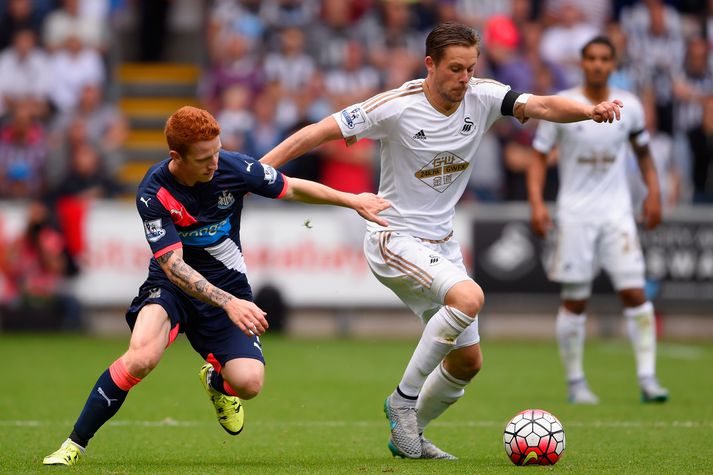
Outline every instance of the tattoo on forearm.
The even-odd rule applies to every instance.
[[[188,265],[179,256],[174,260],[168,268],[162,266],[168,263],[169,257],[173,254],[173,250],[157,258],[157,259],[173,283],[177,285],[188,294],[204,302],[220,307],[233,298],[230,294],[210,284],[203,276]]]

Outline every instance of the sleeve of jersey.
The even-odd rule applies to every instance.
[[[394,107],[399,101],[391,101],[391,103],[377,101],[379,96],[376,96],[362,103],[352,105],[332,115],[340,128],[343,137],[347,145],[351,145],[363,138],[380,139],[385,138],[388,134],[388,129],[389,119],[394,115],[395,111]]]
[[[486,128],[488,128],[498,119],[506,115],[512,115],[512,111],[514,106],[514,98],[508,109],[507,104],[508,100],[514,93],[516,98],[519,94],[511,91],[509,86],[493,80],[487,79],[474,79],[476,91],[476,96],[487,109],[487,117]]]
[[[546,155],[555,146],[557,133],[556,126],[554,123],[542,120],[538,124],[532,145],[535,150]]]
[[[137,198],[137,209],[142,220],[146,239],[151,248],[154,258],[158,258],[168,252],[182,247],[182,243],[168,211],[162,205],[155,195],[145,194],[139,194]]]
[[[627,109],[626,110],[622,109],[623,118],[627,118],[625,114],[629,114],[631,120],[630,137],[638,147],[643,147],[649,144],[650,140],[650,136],[645,127],[645,121],[643,107],[639,101],[635,98],[627,99],[625,105]]]
[[[268,198],[282,198],[287,190],[287,181],[284,175],[269,165],[260,163],[259,161],[251,158],[245,158],[246,161],[249,160],[253,162],[253,166],[249,170],[244,172],[246,181],[249,186],[249,191]]]

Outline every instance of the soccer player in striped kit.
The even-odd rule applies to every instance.
[[[261,162],[277,167],[327,141],[341,139],[351,144],[363,138],[381,140],[380,194],[393,205],[379,215],[389,219],[389,226],[368,225],[364,246],[366,258],[376,278],[394,292],[425,324],[422,336],[396,389],[386,399],[384,408],[390,423],[391,434],[388,445],[393,455],[411,458],[455,458],[422,436],[426,425],[463,396],[465,388],[481,368],[482,362],[477,316],[484,302],[483,290],[466,272],[459,245],[453,237],[452,226],[455,206],[465,189],[472,169],[471,163],[483,135],[496,120],[504,116],[513,116],[522,122],[532,118],[561,122],[583,121],[610,122],[618,118],[621,103],[615,100],[593,105],[555,96],[538,96],[516,92],[496,81],[473,77],[479,53],[479,41],[472,28],[456,23],[445,23],[436,27],[427,37],[425,63],[428,75],[348,107],[298,131],[262,158]]]

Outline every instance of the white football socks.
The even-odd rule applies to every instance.
[[[475,319],[453,307],[444,306],[430,318],[425,327],[420,340],[408,364],[398,388],[404,395],[413,397],[411,404],[415,403],[416,396],[418,396],[426,379],[441,362],[454,346],[457,338]],[[405,404],[408,400],[398,396],[398,391],[394,391],[394,398]]]
[[[566,378],[569,383],[584,379],[583,358],[585,335],[586,314],[575,314],[570,312],[563,307],[560,307],[557,317],[556,324],[556,331],[560,355],[565,371]]]
[[[634,350],[638,377],[641,379],[655,376],[656,340],[656,333],[654,311],[653,306],[651,302],[647,302],[637,307],[625,308],[624,313],[628,334]]]
[[[427,378],[422,388],[416,404],[417,412],[417,421],[419,433],[422,433],[429,422],[440,416],[447,408],[453,404],[464,395],[464,388],[470,382],[456,378],[447,372],[441,362],[436,368]]]

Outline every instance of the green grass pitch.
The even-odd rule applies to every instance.
[[[463,398],[426,432],[438,445],[460,457],[458,461],[429,461],[393,459],[387,449],[388,427],[382,412],[383,400],[398,381],[415,342],[331,340],[293,340],[274,336],[263,339],[268,364],[265,389],[257,399],[245,402],[246,426],[242,434],[234,438],[224,433],[215,420],[213,410],[196,376],[201,360],[182,336],[167,352],[159,367],[131,392],[120,412],[96,435],[82,464],[71,469],[72,473],[131,474],[182,473],[330,474],[347,473],[532,473],[536,472],[591,473],[713,473],[713,347],[709,344],[661,343],[659,350],[659,376],[673,396],[665,405],[641,405],[629,345],[622,341],[588,343],[585,363],[591,385],[602,401],[598,407],[569,406],[564,400],[564,383],[554,343],[484,341],[485,368]],[[41,466],[42,457],[57,448],[67,435],[97,377],[126,347],[127,339],[93,339],[85,337],[0,335],[1,386],[0,397],[0,473],[59,473],[67,469]],[[517,411],[534,407],[549,410],[562,420],[568,443],[562,460],[554,467],[514,467],[506,457],[502,443],[503,426]]]

